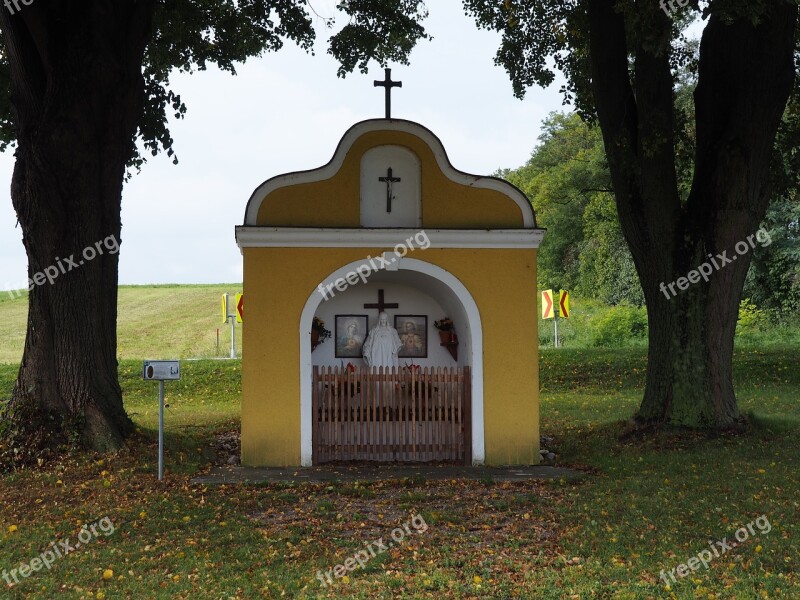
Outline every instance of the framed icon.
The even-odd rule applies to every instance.
[[[368,315],[335,315],[335,358],[360,358],[362,355],[362,347],[368,333]]]
[[[427,335],[428,330],[427,326],[428,318],[426,315],[395,315],[394,320],[395,327],[402,343],[402,346],[398,353],[398,357],[405,358],[427,358],[428,354]]]

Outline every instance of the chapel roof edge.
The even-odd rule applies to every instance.
[[[312,181],[317,181],[331,177],[339,170],[350,147],[364,134],[380,131],[395,131],[404,132],[420,138],[432,151],[442,172],[450,179],[464,185],[492,188],[504,194],[516,202],[522,210],[526,228],[538,228],[536,216],[530,200],[522,190],[506,180],[491,175],[478,175],[462,171],[454,167],[440,138],[431,130],[418,122],[400,118],[372,118],[357,122],[349,127],[340,139],[331,159],[324,165],[311,169],[283,173],[269,178],[256,187],[247,202],[243,224],[247,226],[255,226],[258,212],[264,199],[274,190],[286,186]]]

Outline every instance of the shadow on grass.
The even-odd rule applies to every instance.
[[[620,465],[616,457],[625,456],[632,462],[639,457],[647,455],[659,455],[667,458],[670,453],[695,453],[736,448],[738,452],[749,452],[755,454],[772,444],[796,446],[800,431],[800,418],[762,414],[750,412],[744,416],[744,425],[740,430],[720,431],[697,430],[677,427],[634,429],[628,419],[591,424],[583,428],[547,432],[554,439],[552,445],[558,453],[560,466],[601,468],[610,464]]]

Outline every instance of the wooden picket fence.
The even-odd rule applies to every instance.
[[[453,368],[406,367],[387,369],[353,369],[333,367],[313,367],[312,409],[314,416],[312,426],[312,457],[314,464],[335,461],[417,462],[447,461],[471,464],[471,383],[469,367]]]

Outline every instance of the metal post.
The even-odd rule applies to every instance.
[[[554,347],[557,348],[559,347],[558,334],[558,312],[554,310]]]
[[[163,480],[164,462],[164,394],[165,388],[164,381],[160,379],[159,384],[159,446],[158,469],[158,474],[159,480]]]
[[[236,317],[230,317],[231,327],[231,344],[230,359],[236,359],[235,336],[235,331]]]

